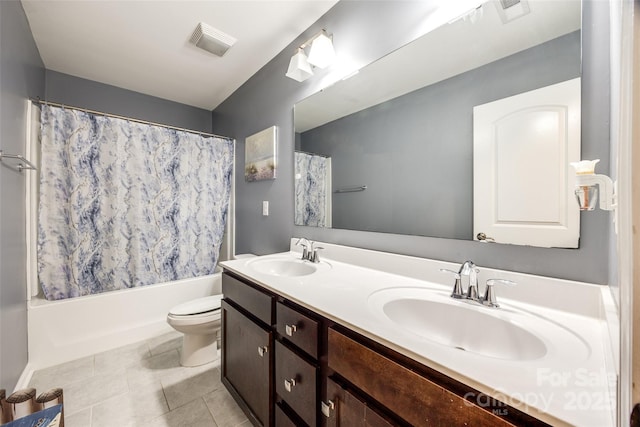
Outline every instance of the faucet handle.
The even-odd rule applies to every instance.
[[[513,281],[505,279],[487,279],[486,284],[484,296],[481,300],[482,304],[491,307],[499,308],[493,287],[497,284],[509,286],[515,286],[517,283]]]
[[[446,273],[451,274],[454,276],[455,280],[454,287],[452,292],[451,297],[458,299],[459,299],[465,298],[465,295],[462,290],[461,280],[461,276],[460,273],[452,270],[446,269],[440,269],[440,271]]]
[[[295,244],[297,246],[302,246],[303,250],[301,259],[305,260],[308,259],[309,255],[309,249],[308,249],[310,245],[313,246],[309,241],[309,240],[303,237],[299,238]]]
[[[319,247],[313,247],[313,249],[310,253],[309,258],[310,261],[314,263],[319,263],[320,261],[319,257],[318,256],[318,251],[324,249],[324,247],[317,246]]]
[[[457,272],[453,270],[442,268],[441,267],[440,271],[446,273],[448,273],[454,275],[455,278],[460,278],[460,274]]]

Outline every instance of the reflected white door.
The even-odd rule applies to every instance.
[[[497,242],[546,247],[558,247],[577,248],[579,243],[579,210],[573,193],[574,181],[574,172],[568,163],[580,160],[580,78],[564,82],[474,107],[474,239],[478,240],[478,234],[483,233]]]

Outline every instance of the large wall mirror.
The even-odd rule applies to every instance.
[[[299,225],[471,240],[478,239],[478,225],[473,226],[479,209],[489,209],[497,222],[504,216],[506,226],[518,225],[521,218],[535,227],[515,240],[496,238],[497,242],[539,246],[578,247],[578,230],[569,239],[550,243],[536,240],[536,226],[579,229],[579,214],[570,185],[574,176],[567,163],[579,159],[580,141],[581,2],[576,0],[541,1],[523,0],[519,2],[489,1],[462,17],[436,29],[360,70],[359,72],[295,104],[295,225]],[[479,121],[488,120],[495,138],[488,153],[479,142]],[[538,106],[522,107],[509,101],[527,102],[538,89],[551,96]],[[512,110],[492,118],[484,113],[496,103],[502,106],[506,99]],[[479,172],[489,175],[489,196],[478,191]],[[521,115],[496,131],[495,123],[516,113]],[[567,100],[555,98],[561,87],[570,86]],[[531,211],[543,220],[528,218]],[[519,171],[519,178],[507,175]]]

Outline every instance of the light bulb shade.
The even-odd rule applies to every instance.
[[[595,168],[596,164],[601,160],[599,158],[594,160],[584,160],[577,162],[571,162],[570,165],[574,167],[577,175],[591,174],[595,174]]]
[[[317,67],[321,68],[325,68],[333,63],[335,57],[335,53],[332,41],[325,32],[323,32],[315,38],[312,43],[309,55],[308,62]]]
[[[286,76],[299,82],[301,82],[307,79],[313,75],[313,72],[309,63],[307,57],[302,49],[298,49],[295,55],[291,58]]]

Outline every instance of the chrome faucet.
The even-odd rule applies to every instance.
[[[465,261],[461,266],[458,272],[452,270],[442,269],[440,270],[454,275],[455,279],[454,287],[450,297],[460,299],[464,299],[479,303],[486,306],[495,308],[499,307],[493,287],[497,284],[513,286],[517,283],[504,279],[487,279],[485,290],[483,297],[479,295],[478,286],[478,278],[479,268],[471,261]],[[466,292],[463,292],[462,285],[462,276],[468,276],[469,280]]]
[[[323,247],[316,247],[314,242],[309,240],[305,238],[299,238],[295,245],[299,245],[303,247],[302,255],[300,259],[309,261],[313,263],[319,263],[320,261],[318,251],[324,249]]]
[[[478,300],[478,295],[477,274],[479,270],[475,264],[471,261],[465,261],[459,268],[458,272],[446,269],[441,269],[441,271],[454,275],[455,279],[454,289],[451,294],[451,298],[462,299]],[[466,292],[463,291],[462,284],[462,276],[468,276],[469,278]]]

